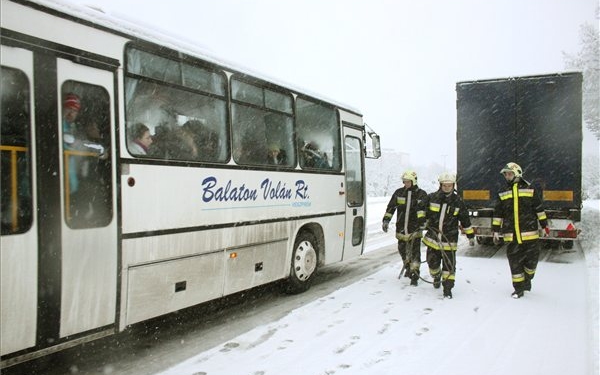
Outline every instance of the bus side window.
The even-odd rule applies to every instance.
[[[232,97],[234,101],[232,107],[233,147],[233,158],[236,163],[244,165],[272,165],[286,167],[295,166],[293,135],[293,103],[291,94],[275,91],[258,85],[232,79]]]
[[[1,82],[0,87],[1,99],[0,112],[1,116],[0,129],[0,147],[1,161],[0,174],[1,200],[0,204],[1,210],[1,234],[6,235],[26,232],[32,226],[32,199],[30,126],[31,126],[29,98],[30,98],[29,81],[23,72],[13,68],[1,67],[0,72]]]
[[[63,151],[63,178],[65,189],[64,195],[65,209],[65,221],[70,228],[89,228],[107,226],[111,221],[113,216],[112,191],[112,179],[110,153],[111,137],[110,98],[108,93],[103,87],[75,81],[66,81],[62,87],[62,113]]]
[[[133,126],[138,123],[146,124],[153,141],[143,152],[129,141],[127,146],[129,153],[137,157],[183,161],[225,163],[229,159],[227,117],[226,77],[221,71],[203,66],[177,60],[141,50],[132,45],[127,48],[127,69],[125,77],[127,137],[131,142]]]
[[[300,155],[300,167],[310,169],[332,169],[337,171],[341,170],[340,139],[340,128],[335,109],[303,98],[298,98],[296,104],[296,126],[299,139],[298,148]]]

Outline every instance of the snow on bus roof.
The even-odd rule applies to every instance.
[[[210,49],[184,37],[172,34],[168,31],[136,19],[132,19],[128,16],[119,12],[107,11],[95,5],[82,6],[65,0],[28,0],[28,2],[40,5],[84,20],[103,27],[140,39],[155,43],[189,55],[194,56],[228,69],[250,75],[254,77],[289,89],[297,93],[306,95],[332,104],[360,115],[363,114],[353,106],[341,103],[325,96],[269,76],[224,59],[217,58]]]

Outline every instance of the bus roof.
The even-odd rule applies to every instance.
[[[82,6],[66,0],[22,0],[15,2],[36,4],[66,15],[80,19],[101,27],[112,33],[116,33],[164,46],[215,64],[232,71],[250,75],[256,78],[287,88],[296,93],[310,96],[362,116],[361,112],[353,106],[341,103],[325,96],[280,80],[224,59],[218,58],[205,46],[200,45],[197,41],[193,41],[184,37],[175,35],[154,25],[146,24],[142,21],[130,19],[127,15],[116,12],[109,12],[95,6]]]

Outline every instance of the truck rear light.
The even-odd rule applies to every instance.
[[[569,223],[566,228],[565,230],[557,230],[556,233],[555,237],[560,238],[571,238],[576,239],[580,231],[577,229],[575,227],[572,223]]]
[[[556,237],[559,238],[573,238],[573,239],[577,238],[578,234],[578,231],[574,230],[570,231],[571,230],[559,230],[561,231],[557,231]]]

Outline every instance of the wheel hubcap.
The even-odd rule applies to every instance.
[[[306,281],[312,274],[316,268],[316,263],[317,257],[315,249],[311,243],[307,241],[302,241],[299,245],[296,250],[294,261],[294,271],[298,279],[302,281]]]

